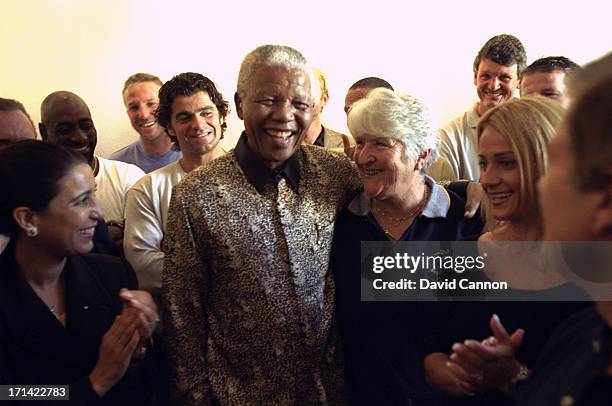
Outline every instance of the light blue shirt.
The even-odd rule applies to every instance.
[[[119,161],[135,165],[142,169],[145,173],[149,173],[155,170],[165,166],[181,158],[182,156],[181,152],[172,148],[165,154],[161,156],[154,156],[147,154],[139,139],[133,143],[113,153],[109,158],[110,159]]]

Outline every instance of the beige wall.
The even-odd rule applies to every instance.
[[[135,139],[124,112],[120,93],[126,76],[138,71],[151,72],[166,80],[176,73],[187,71],[201,72],[213,79],[232,102],[239,62],[250,49],[265,43],[280,43],[298,47],[315,65],[325,69],[329,79],[331,99],[322,120],[336,130],[347,131],[342,109],[345,90],[358,78],[374,75],[386,78],[399,90],[421,97],[430,105],[435,120],[442,122],[462,112],[475,97],[471,66],[476,52],[490,36],[505,32],[518,36],[525,45],[530,61],[542,56],[563,54],[582,64],[612,50],[609,22],[612,6],[600,0],[587,0],[579,2],[547,2],[519,0],[500,2],[472,1],[415,3],[388,0],[364,1],[314,0],[309,2],[281,1],[167,1],[3,0],[0,4],[0,96],[20,99],[38,123],[40,101],[54,90],[70,90],[82,96],[89,103],[99,136],[98,153],[104,156]],[[225,146],[232,147],[243,126],[232,110]]]

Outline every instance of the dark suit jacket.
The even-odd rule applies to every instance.
[[[0,384],[70,384],[70,398],[73,404],[145,404],[147,378],[139,366],[131,366],[123,379],[100,401],[92,389],[88,377],[96,364],[101,339],[121,310],[122,305],[118,295],[120,288],[137,289],[137,280],[131,267],[125,260],[110,256],[93,254],[69,257],[63,272],[66,286],[66,326],[64,328],[30,287],[14,259],[14,246],[10,244],[0,258]]]

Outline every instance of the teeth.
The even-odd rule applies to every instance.
[[[155,123],[155,121],[151,121],[153,122],[149,122],[141,124],[140,123],[140,127],[144,127],[147,128],[153,126]]]
[[[363,174],[366,176],[374,176],[381,172],[380,170],[362,170]]]
[[[268,135],[272,136],[272,137],[285,139],[291,136],[292,132],[293,131],[283,131],[272,129],[268,129],[267,132]]]
[[[82,229],[79,231],[80,235],[86,236],[90,236],[94,234],[95,226],[91,227],[90,227]]]
[[[499,203],[503,201],[512,195],[512,193],[510,192],[504,192],[502,193],[489,193],[490,198],[493,203]]]
[[[199,138],[208,136],[209,135],[213,133],[211,132],[206,132],[204,133],[197,134],[196,133],[195,138]]]

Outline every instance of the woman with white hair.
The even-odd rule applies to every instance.
[[[332,267],[336,281],[336,307],[345,353],[347,383],[351,400],[356,404],[444,404],[446,397],[430,388],[425,379],[423,369],[423,358],[444,339],[436,335],[439,311],[444,311],[435,303],[413,302],[362,302],[360,295],[360,248],[362,241],[454,241],[479,232],[482,225],[478,220],[464,220],[464,200],[453,192],[445,190],[423,173],[432,152],[437,146],[437,135],[431,128],[425,106],[416,98],[380,88],[373,90],[367,97],[354,104],[348,115],[348,126],[356,142],[354,158],[363,179],[364,191],[355,197],[339,215],[336,224],[332,254]]]

